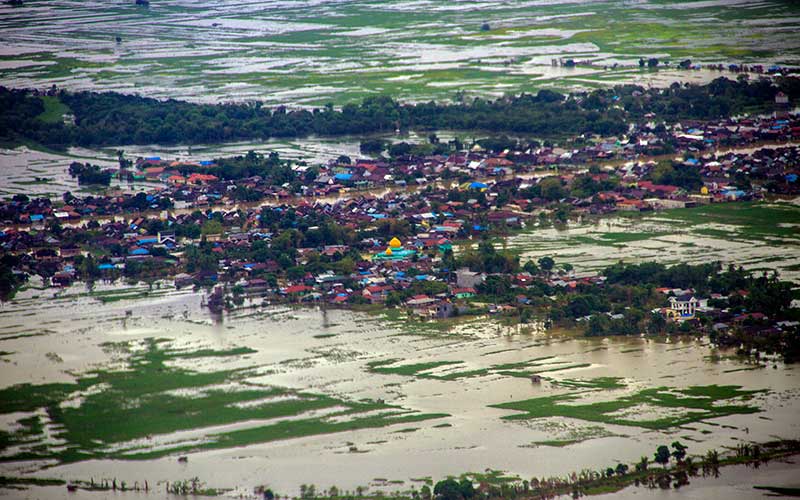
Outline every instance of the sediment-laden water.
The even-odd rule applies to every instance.
[[[527,478],[632,462],[677,439],[688,445],[690,454],[745,442],[797,437],[800,384],[797,369],[775,360],[752,366],[715,350],[705,339],[582,338],[537,327],[502,327],[487,318],[471,318],[444,326],[343,310],[273,307],[246,309],[212,319],[196,293],[166,289],[99,287],[90,294],[80,285],[54,295],[53,289],[26,291],[0,309],[0,339],[3,406],[2,429],[13,437],[3,457],[31,453],[39,458],[1,463],[2,475],[75,479],[106,478],[153,483],[199,477],[211,487],[251,487],[265,483],[282,492],[295,492],[301,483],[352,489],[361,484],[375,490],[408,489],[424,478],[496,469]],[[527,419],[522,411],[508,409],[508,404],[552,409],[550,414]],[[704,409],[676,406],[673,399],[704,402]],[[597,402],[614,402],[614,409],[592,407]],[[530,382],[533,372],[544,378],[540,384]],[[553,403],[540,398],[566,397]]]
[[[799,65],[800,34],[797,28],[800,9],[794,1],[758,0],[671,2],[566,1],[451,2],[440,0],[378,2],[364,1],[314,1],[292,2],[270,0],[190,2],[183,0],[151,1],[148,9],[128,2],[106,0],[89,4],[65,0],[26,0],[21,8],[0,4],[0,81],[5,86],[45,88],[53,84],[73,90],[102,90],[209,102],[259,99],[275,105],[322,105],[328,102],[341,104],[381,92],[406,100],[455,99],[457,91],[487,97],[551,87],[562,89],[587,89],[626,81],[667,86],[676,80],[702,82],[721,75],[709,70],[652,72],[638,67],[639,58],[655,57],[672,65],[686,58],[701,64]],[[553,61],[578,60],[578,68],[551,65]]]

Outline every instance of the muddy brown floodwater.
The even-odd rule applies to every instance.
[[[95,458],[67,464],[47,460],[4,462],[0,467],[1,475],[74,479],[118,478],[129,483],[146,478],[152,483],[198,477],[209,486],[250,488],[264,483],[281,492],[296,493],[300,484],[351,489],[361,485],[388,491],[422,485],[413,479],[498,469],[527,478],[637,461],[641,455],[651,455],[657,445],[681,439],[694,455],[744,442],[799,437],[800,381],[797,369],[774,360],[759,368],[728,357],[700,339],[580,338],[536,328],[503,327],[486,318],[466,319],[445,328],[383,316],[349,311],[256,307],[213,318],[200,306],[201,294],[170,289],[166,284],[147,298],[138,298],[147,288],[121,289],[112,285],[98,286],[91,297],[81,285],[56,294],[53,289],[23,291],[13,303],[0,305],[1,387],[71,381],[90,370],[130,369],[125,356],[107,349],[108,342],[139,347],[144,339],[159,338],[162,345],[185,352],[248,347],[246,355],[171,359],[169,366],[204,373],[240,368],[249,369],[247,377],[222,390],[236,390],[235,384],[259,384],[333,397],[344,401],[381,400],[411,412],[449,414],[443,418],[186,453],[168,453],[182,445],[206,442],[228,431],[261,428],[265,421],[247,420],[153,435],[140,442],[107,443],[107,450],[166,450],[167,456],[146,460]],[[581,391],[580,402],[616,400],[649,388],[685,389],[691,386],[735,385],[747,390],[763,390],[748,401],[722,403],[756,405],[758,412],[697,421],[661,430],[561,417],[520,420],[502,419],[519,412],[494,408],[490,405],[575,392],[558,382],[595,380],[599,377],[620,377],[622,388]],[[546,370],[543,384],[497,372],[500,366],[533,361]],[[432,367],[412,375],[371,372],[368,363],[393,360],[398,365],[422,363]],[[653,419],[682,412],[644,404],[629,410],[632,419]],[[0,429],[12,431],[23,414],[3,414]],[[289,419],[314,417],[336,419],[326,409],[299,413]],[[40,443],[59,444],[59,429],[53,427]],[[35,497],[58,497],[60,489],[35,489]],[[446,379],[447,374],[483,369],[484,374]],[[97,298],[123,293],[132,298],[101,303]],[[61,403],[62,407],[82,404],[84,395]],[[208,388],[200,387],[182,394],[190,399]],[[178,463],[177,454],[188,454],[188,463]]]

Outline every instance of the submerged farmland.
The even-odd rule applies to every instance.
[[[0,311],[3,370],[2,406],[4,475],[88,480],[103,477],[153,483],[197,476],[214,488],[269,486],[291,493],[303,483],[404,491],[423,484],[420,479],[494,468],[521,477],[556,475],[647,455],[659,444],[680,439],[696,454],[744,441],[760,441],[797,436],[798,384],[794,366],[769,358],[757,363],[743,361],[696,337],[588,339],[534,325],[509,327],[481,316],[436,324],[411,320],[402,315],[308,308],[246,307],[215,318],[200,306],[201,296],[163,284],[154,288],[99,285],[92,291],[77,285],[54,294],[52,289],[27,288]],[[754,238],[763,227],[763,216],[776,220],[781,205],[741,205],[739,217],[725,221]],[[715,213],[708,207],[653,215],[660,221],[702,224]],[[578,254],[593,252],[594,241],[563,241]],[[646,240],[616,237],[617,245],[634,245]],[[787,260],[799,257],[791,243],[783,248]],[[511,243],[523,250],[529,245],[520,234]],[[578,270],[589,265],[572,256]],[[616,252],[637,255],[625,246]]]
[[[561,228],[551,227],[540,228],[511,237],[508,242],[508,248],[518,252],[524,260],[548,255],[573,264],[579,273],[595,272],[619,261],[630,262],[658,261],[667,264],[687,263],[694,264],[716,261],[741,265],[753,271],[776,270],[785,278],[797,282],[800,278],[800,208],[792,202],[756,202],[671,210],[644,215],[640,214],[587,219],[580,223]]]
[[[675,80],[703,82],[720,74],[710,70],[652,72],[639,70],[637,59],[655,57],[676,63],[688,58],[699,64],[735,63],[797,66],[800,55],[796,20],[800,12],[796,3],[775,1],[694,2],[528,1],[451,3],[442,0],[385,2],[354,1],[344,2],[219,1],[199,3],[180,0],[152,1],[147,9],[130,2],[79,3],[29,0],[19,7],[0,4],[0,77],[6,86],[37,87],[53,85],[72,90],[102,90],[203,101],[262,99],[269,104],[321,105],[327,102],[342,104],[380,92],[408,101],[452,99],[457,92],[496,96],[547,87],[566,89],[605,86],[624,81],[668,85]],[[579,67],[552,66],[553,59],[580,61]]]
[[[70,1],[16,0],[0,3],[0,299],[0,498],[178,498],[215,494],[239,498],[488,500],[592,494],[639,498],[683,494],[732,500],[798,491],[796,456],[800,447],[800,197],[797,101],[800,97],[800,3],[774,0],[524,0],[461,2],[438,0]]]

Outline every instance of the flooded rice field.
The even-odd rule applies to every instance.
[[[630,262],[657,261],[667,264],[685,263],[694,264],[713,261],[741,265],[750,270],[777,270],[783,278],[800,283],[800,200],[793,201],[714,204],[695,208],[669,210],[647,214],[623,215],[589,219],[563,227],[538,227],[510,238],[507,247],[519,252],[523,261],[549,255],[559,262],[572,264],[579,274],[593,273],[619,261]]]
[[[105,168],[118,168],[118,162],[115,155],[74,148],[65,153],[40,151],[22,146],[12,149],[0,147],[0,169],[4,173],[0,182],[0,197],[10,197],[16,194],[24,194],[32,196],[44,196],[52,198],[60,198],[63,193],[67,191],[86,194],[96,192],[98,187],[80,186],[76,178],[70,177],[68,169],[70,164],[75,161],[92,163]],[[112,178],[111,188],[134,191],[138,186]],[[138,190],[147,189],[146,185],[140,183]]]
[[[667,85],[675,80],[708,81],[720,74],[714,71],[680,72],[652,72],[639,70],[638,58],[656,57],[673,62],[687,58],[699,63],[742,63],[796,65],[800,62],[799,4],[775,0],[615,2],[599,0],[571,1],[448,2],[441,0],[408,0],[389,2],[316,0],[297,2],[273,0],[190,2],[183,0],[152,1],[147,9],[128,2],[105,0],[89,4],[67,0],[28,0],[21,7],[0,4],[0,84],[18,87],[44,87],[52,85],[75,90],[103,90],[201,101],[264,100],[271,104],[318,105],[330,102],[340,104],[375,93],[387,93],[406,100],[453,99],[457,91],[488,96],[551,87],[562,89],[598,87],[624,81]],[[571,58],[582,63],[578,68],[553,67],[552,60]]]
[[[747,364],[711,347],[705,339],[583,338],[533,325],[507,327],[483,317],[442,324],[421,323],[392,312],[373,314],[350,311],[253,305],[216,318],[201,306],[201,294],[162,286],[99,285],[90,291],[81,285],[58,292],[33,286],[0,307],[0,435],[3,439],[0,476],[91,480],[104,478],[155,484],[198,477],[210,487],[250,489],[264,483],[283,493],[296,493],[300,484],[389,491],[421,486],[426,478],[494,469],[525,478],[633,462],[659,445],[681,439],[693,455],[743,442],[799,437],[800,379],[796,368],[768,358],[759,365]],[[33,488],[29,494],[57,498],[62,490]]]

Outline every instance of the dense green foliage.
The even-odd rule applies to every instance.
[[[77,177],[80,184],[92,184],[109,185],[112,175],[111,171],[102,169],[98,166],[87,163],[74,162],[69,165],[69,174],[73,177]]]
[[[662,163],[655,168],[648,177],[657,184],[677,186],[691,192],[699,190],[703,185],[703,180],[699,171],[695,168],[672,165],[668,163]]]
[[[12,299],[18,288],[28,279],[27,275],[20,273],[15,273],[13,269],[18,265],[19,257],[6,253],[0,257],[0,300],[7,300]]]
[[[45,108],[41,97],[28,91],[0,88],[0,139],[8,141],[33,141],[51,147],[163,143],[209,143],[256,138],[377,133],[411,128],[426,129],[480,130],[555,137],[588,133],[608,135],[626,132],[629,122],[643,120],[649,112],[666,121],[685,119],[713,119],[747,111],[770,109],[778,87],[792,98],[800,97],[800,79],[787,77],[777,79],[777,89],[770,80],[740,81],[719,78],[705,86],[683,86],[676,84],[660,91],[629,85],[566,96],[550,90],[493,100],[477,98],[469,102],[402,104],[387,96],[368,96],[360,104],[350,103],[338,110],[329,104],[323,108],[307,109],[267,108],[260,103],[222,104],[197,104],[174,100],[165,101],[117,93],[57,92],[57,98],[75,114],[75,125],[39,119]],[[381,152],[383,144],[374,142],[362,144],[364,152]],[[395,153],[401,153],[405,146],[395,146]]]

